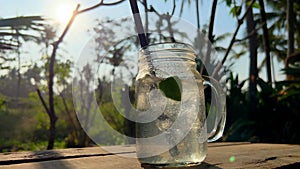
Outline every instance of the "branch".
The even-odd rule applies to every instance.
[[[168,26],[167,27],[170,34],[171,42],[176,42],[174,35],[174,34],[171,21],[170,22],[171,16],[167,14],[166,21],[167,19]]]
[[[258,72],[260,72],[267,60],[265,59],[267,58],[264,58],[261,63],[258,67]]]
[[[116,2],[108,3],[104,3],[104,0],[101,0],[99,3],[90,7],[88,7],[84,9],[78,11],[77,13],[80,14],[94,9],[101,6],[110,6],[119,4],[125,1],[126,0],[121,0]]]
[[[217,4],[217,0],[214,0],[213,2],[211,14],[210,21],[209,25],[208,38],[211,43],[213,43],[214,39],[213,35],[213,31],[215,16]]]
[[[236,39],[235,42],[240,42],[246,40],[252,36],[260,29],[267,23],[265,22],[263,23],[258,27],[250,32],[247,36],[241,39]]]
[[[54,81],[54,74],[55,76],[54,69],[56,53],[60,43],[62,42],[64,37],[72,24],[77,14],[80,5],[78,4],[72,15],[63,32],[57,41],[53,43],[53,48],[50,59],[49,66],[49,78],[48,85],[49,103],[49,107],[47,107],[49,116],[50,117],[50,121],[54,121],[54,123],[57,119],[54,108],[54,93],[53,89]]]
[[[80,6],[78,3],[74,11],[73,10],[73,14],[70,19],[65,28],[63,32],[59,38],[58,41],[56,41],[54,45],[57,45],[58,48],[59,43],[60,43],[62,42],[64,37],[71,26],[75,18],[79,11],[78,11]]]
[[[144,2],[140,1],[145,7],[145,12],[154,12],[160,19],[160,24],[161,22],[160,26],[162,25],[162,21],[165,20],[166,20],[168,25],[167,26],[167,30],[170,34],[171,42],[176,42],[175,37],[174,39],[174,34],[172,26],[171,19],[174,13],[176,8],[176,4],[175,0],[173,2],[173,7],[171,16],[168,11],[167,14],[160,14],[151,4],[149,9],[145,6],[148,5]],[[161,30],[158,30],[159,35],[161,35]]]
[[[78,137],[77,130],[78,130],[76,125],[71,115],[71,111],[69,109],[67,104],[66,99],[61,91],[59,94],[63,102],[64,107],[66,112],[67,112],[68,118],[71,123],[71,126],[72,124],[74,131],[75,129],[74,135],[75,133],[75,138],[78,139]]]
[[[177,1],[173,0],[173,8],[171,14],[172,15],[174,15],[176,7],[176,2]]]
[[[196,9],[197,23],[197,28],[200,32],[200,15],[199,12],[200,14],[199,7],[199,2],[200,1],[196,0]]]
[[[252,10],[252,5],[254,4],[255,0],[252,0],[250,5],[248,7],[246,11],[242,17],[242,18],[238,20],[238,25],[235,31],[230,43],[228,48],[227,49],[224,57],[222,61],[222,63],[223,65],[226,60],[228,56],[229,52],[230,51],[232,47],[238,32],[240,27],[243,23],[243,21],[247,15],[250,10],[251,8]]]
[[[186,1],[182,1],[180,10],[179,15],[179,17],[181,17],[183,13],[184,3]],[[195,1],[198,2],[198,0]]]
[[[176,7],[176,3],[175,0],[173,2],[173,6],[172,10],[171,15],[169,13],[165,14],[160,14],[151,4],[148,10],[147,5],[147,3],[145,3],[146,1],[144,2],[140,0],[139,1],[145,8],[145,12],[154,12],[158,17],[162,17],[164,19],[169,16],[170,17],[172,17],[175,12]]]
[[[205,57],[203,59],[203,64],[205,65],[201,67],[200,72],[202,74],[204,66],[206,65],[210,62],[210,57],[209,57],[211,54],[211,45],[214,41],[213,31],[215,16],[217,4],[217,0],[214,0],[212,6],[210,21],[209,26],[208,34],[208,38],[207,49]]]
[[[48,107],[43,97],[39,88],[36,89],[36,90],[38,94],[39,98],[42,103],[42,104],[46,111],[49,116],[50,114],[50,112]]]
[[[157,10],[151,5],[150,4],[150,9],[148,9],[148,12],[153,12],[160,17],[163,15],[157,12],[159,11],[155,11]]]
[[[265,5],[263,0],[259,0],[260,9],[261,19],[262,26],[263,30],[263,37],[264,47],[266,58],[265,56],[266,64],[266,69],[268,81],[270,83],[272,83],[272,72],[271,61],[270,50],[271,52],[270,45],[268,32],[267,21],[265,9]]]
[[[240,27],[243,23],[243,21],[252,7],[253,3],[254,5],[255,0],[252,0],[250,4],[247,8],[244,14],[241,18],[242,19],[238,19],[238,24],[233,36],[227,49],[223,59],[216,67],[212,75],[213,76],[220,70],[222,65],[224,64],[235,41],[235,39],[239,30]]]

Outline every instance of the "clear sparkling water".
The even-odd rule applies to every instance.
[[[192,85],[189,80],[181,80],[183,88],[182,97],[182,101],[176,101],[156,94],[151,95],[153,91],[158,91],[158,85],[160,81],[164,79],[149,74],[145,74],[138,77],[136,86],[137,100],[137,108],[140,112],[147,111],[147,113],[153,113],[159,116],[149,123],[137,123],[137,154],[141,163],[162,166],[178,166],[185,165],[183,166],[200,164],[205,158],[207,149],[205,121],[205,113],[200,111],[204,111],[204,102],[200,99],[205,97],[199,88],[200,86],[190,86]],[[154,138],[150,141],[142,139],[146,138],[150,138]],[[197,82],[197,85],[202,85],[202,82]],[[156,110],[155,112],[148,110]],[[159,108],[152,108],[154,107],[161,107]],[[161,136],[156,138],[157,135]]]

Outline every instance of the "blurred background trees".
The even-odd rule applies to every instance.
[[[196,50],[201,59],[198,58],[198,70],[205,74],[213,74],[218,79],[225,80],[227,88],[227,121],[223,141],[251,141],[255,142],[300,143],[300,83],[300,31],[299,23],[300,17],[300,3],[296,0],[279,1],[259,0],[227,0],[211,2],[211,14],[208,23],[200,23],[201,12],[198,7],[202,4],[199,0],[180,1],[162,0],[161,3],[171,2],[170,11],[163,14],[152,5],[151,1],[139,0],[140,9],[152,13],[156,19],[152,20],[149,14],[144,15],[145,30],[149,32],[147,37],[151,43],[188,39],[200,47]],[[47,149],[50,124],[50,119],[41,100],[41,96],[46,99],[44,104],[49,105],[49,69],[52,45],[59,36],[56,27],[40,16],[29,16],[0,19],[0,111],[0,151],[36,150]],[[132,22],[125,19],[116,22],[108,18],[95,21],[94,27],[89,30],[96,45],[94,50],[98,57],[95,61],[102,75],[95,78],[93,75],[98,73],[88,64],[78,71],[73,62],[65,57],[67,52],[57,46],[57,55],[55,62],[53,81],[53,105],[57,119],[55,123],[56,130],[54,148],[61,147],[80,147],[94,145],[93,141],[85,133],[77,118],[72,98],[72,80],[81,97],[81,104],[75,105],[86,119],[93,115],[90,109],[91,97],[96,97],[102,113],[110,123],[112,127],[122,133],[133,136],[133,124],[120,115],[118,111],[130,112],[130,106],[121,110],[117,109],[115,104],[122,104],[127,101],[126,92],[129,96],[130,101],[134,104],[134,80],[137,70],[137,59],[132,56],[138,47],[138,39],[128,34],[129,38],[119,38],[114,28],[118,28],[126,33],[129,29],[125,23]],[[236,19],[236,30],[222,35],[214,35],[214,14],[218,9],[218,3],[225,3],[229,9],[229,15]],[[185,6],[196,9],[195,24],[198,30],[192,39],[176,26],[177,20],[173,15],[176,11],[181,17]],[[24,51],[23,45],[30,42],[40,46],[40,61],[25,65],[21,61]],[[238,72],[233,72],[231,68],[236,59],[245,59],[249,58],[248,65],[244,65],[249,71],[248,78],[241,79]],[[275,61],[284,66],[280,73],[285,74],[287,79],[278,81],[273,65]],[[112,92],[110,88],[115,79],[122,79],[127,85],[123,88],[115,88]],[[221,57],[218,61],[204,57],[213,54],[213,47]],[[112,138],[108,136],[103,142],[112,142],[121,143],[119,138]],[[211,45],[201,46],[202,41],[210,39]],[[111,97],[113,96],[120,99],[120,103],[114,103]],[[229,41],[228,46],[220,45],[221,41]],[[224,63],[225,69],[220,71],[219,63]],[[71,77],[74,71],[80,72],[77,77]],[[212,65],[205,69],[202,62]],[[261,62],[257,57],[264,57]],[[261,73],[264,69],[266,73]]]

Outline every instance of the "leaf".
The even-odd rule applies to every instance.
[[[264,96],[268,96],[272,94],[273,89],[271,85],[270,85],[262,79],[260,78],[258,78],[257,83],[260,87],[261,89],[264,94]]]
[[[239,16],[241,13],[241,8],[242,10],[241,6],[235,6],[231,8],[230,13],[234,16]]]
[[[231,37],[229,36],[233,34],[227,32],[227,33],[222,34],[216,37],[215,40],[216,41],[223,41],[227,39],[225,38]]]
[[[254,2],[252,6],[252,7],[257,9],[261,9],[261,6],[256,2]]]
[[[247,80],[248,79],[244,80],[239,84],[239,88],[242,89],[244,85]]]
[[[256,2],[255,1],[252,5],[252,8],[261,9],[260,5]],[[251,3],[251,1],[248,1],[247,4],[248,7]]]
[[[243,50],[239,52],[234,54],[232,57],[233,58],[239,59],[240,58],[245,55],[247,51],[246,51]]]
[[[280,101],[293,97],[291,96],[300,95],[299,87],[298,89],[291,88],[287,88],[287,89],[280,91],[280,93],[284,93],[284,94],[278,97],[278,100]]]
[[[163,80],[159,83],[159,89],[164,93],[166,97],[177,101],[181,101],[181,88],[182,88],[180,80],[177,76],[173,76],[175,77],[169,77]]]
[[[232,2],[232,0],[224,0],[226,1],[226,5],[229,6],[231,6]]]
[[[11,68],[8,66],[1,66],[0,64],[0,70],[9,69]]]
[[[300,74],[300,68],[295,68],[287,67],[289,68],[285,68],[280,71],[282,71],[286,74],[290,75],[299,76]]]
[[[4,19],[0,19],[0,27],[31,27],[36,22],[40,21],[40,22],[45,20],[40,16],[26,16],[24,17],[17,17]]]

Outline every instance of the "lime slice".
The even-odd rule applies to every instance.
[[[181,101],[181,83],[180,79],[176,76],[172,76],[174,77],[169,77],[163,80],[159,83],[159,89],[164,93],[166,97],[177,101]]]

